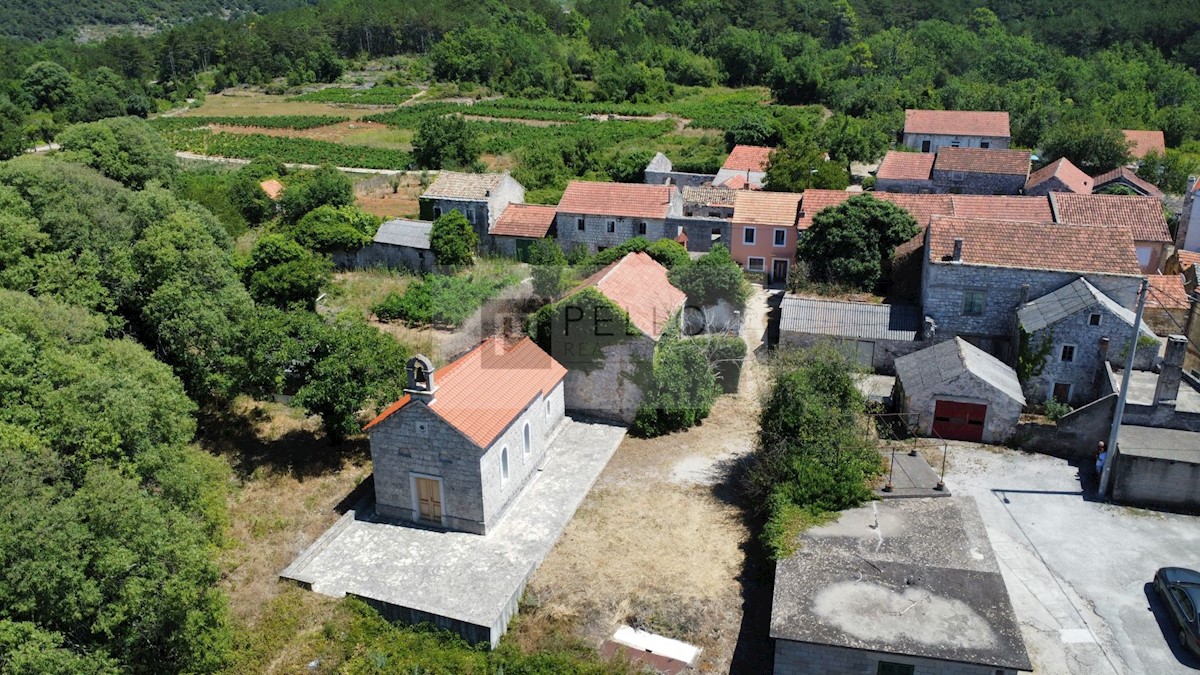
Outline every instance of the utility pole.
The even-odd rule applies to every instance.
[[[1138,305],[1122,378],[1122,384],[1114,412],[1113,420],[1106,449],[1106,456],[1100,479],[1099,496],[1103,498],[1107,495],[1112,466],[1115,461],[1119,428],[1121,424],[1125,407],[1137,344],[1141,334],[1140,330],[1145,303],[1148,292],[1148,279],[1143,278],[1140,285]]]

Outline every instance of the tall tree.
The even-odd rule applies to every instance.
[[[414,159],[419,167],[433,169],[470,167],[477,161],[479,153],[475,132],[461,115],[441,115],[435,114],[427,117],[421,121],[413,138],[413,149]]]
[[[888,202],[864,194],[853,197],[842,204],[824,209],[814,216],[812,223],[798,244],[798,257],[808,264],[810,273],[817,281],[830,281],[851,285],[862,290],[873,291],[879,286],[896,247],[917,235],[920,230],[914,218],[905,210]]]
[[[478,236],[464,215],[455,208],[448,213],[444,214],[434,221],[430,234],[430,245],[437,264],[455,267],[469,265],[473,262],[474,253],[478,245]]]

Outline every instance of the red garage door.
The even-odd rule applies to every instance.
[[[935,405],[933,431],[935,435],[945,439],[953,439],[971,441],[982,441],[987,408],[984,404],[963,403],[943,400],[936,400]]]

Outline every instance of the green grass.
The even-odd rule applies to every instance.
[[[416,87],[402,86],[376,86],[368,89],[356,89],[341,87],[332,87],[291,97],[287,100],[298,102],[313,102],[343,104],[374,105],[398,105],[405,102],[419,91]]]
[[[160,117],[150,121],[151,125],[161,130],[195,129],[211,125],[243,126],[276,129],[287,129],[304,130],[326,126],[348,121],[349,117],[321,115],[279,115],[275,116],[208,116]]]

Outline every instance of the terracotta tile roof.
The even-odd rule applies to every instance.
[[[920,153],[896,151],[888,151],[876,173],[876,177],[881,179],[902,180],[928,180],[934,164],[935,155],[931,153]]]
[[[1130,156],[1135,159],[1140,159],[1153,150],[1161,155],[1165,153],[1166,148],[1164,135],[1161,130],[1121,130],[1130,145]]]
[[[743,191],[737,192],[734,206],[733,223],[740,225],[760,225],[782,227],[796,227],[798,210],[803,194],[799,193],[756,191]]]
[[[1200,264],[1200,253],[1183,250],[1177,250],[1176,254],[1178,261],[1181,270],[1185,270],[1193,265]]]
[[[571,181],[558,204],[557,211],[561,213],[580,214],[636,218],[649,218],[662,219],[668,215],[673,186],[579,181]]]
[[[1093,179],[1065,158],[1061,158],[1029,175],[1025,185],[1025,190],[1027,191],[1053,178],[1057,178],[1072,192],[1079,194],[1090,194],[1093,190]]]
[[[488,338],[470,351],[434,373],[436,389],[430,409],[481,448],[487,448],[521,413],[539,395],[546,395],[562,381],[567,370],[527,337],[511,345],[498,338]],[[386,409],[363,429],[370,429],[409,403],[412,397],[406,395]]]
[[[260,187],[267,195],[272,200],[277,200],[282,193],[285,186],[279,181],[275,179],[268,179],[260,183]]]
[[[671,317],[684,305],[687,296],[669,282],[666,268],[643,252],[634,252],[613,263],[591,276],[577,287],[573,292],[592,286],[628,313],[633,324],[645,334],[657,341]]]
[[[490,191],[496,189],[507,174],[501,173],[464,173],[448,171],[441,171],[433,182],[421,197],[426,198],[431,198],[435,197],[468,200],[487,200]]]
[[[801,194],[802,199],[800,203],[799,215],[795,224],[799,230],[807,230],[811,225],[813,216],[825,208],[838,205],[856,195],[855,194],[841,190],[810,189]],[[735,210],[735,223],[737,218]]]
[[[927,255],[932,262],[942,262],[952,257],[955,238],[963,239],[962,263],[1025,269],[1139,275],[1140,269],[1132,239],[1127,228],[1090,225],[1075,225],[971,219],[948,217],[935,217],[929,226]]]
[[[1186,290],[1182,273],[1169,275],[1156,274],[1147,276],[1150,291],[1146,298],[1146,308],[1177,309],[1187,310],[1190,305],[1189,296]]]
[[[932,218],[936,215],[950,215],[954,213],[954,201],[952,195],[942,194],[911,194],[889,193],[876,193],[874,196],[900,207],[909,212],[917,222],[922,232]]]
[[[904,134],[928,134],[958,136],[1010,137],[1009,114],[1006,112],[922,110],[910,110],[905,110],[905,119]]]
[[[490,231],[491,235],[536,238],[544,238],[555,220],[556,207],[552,206],[525,204],[509,204]]]
[[[1057,222],[1097,225],[1109,225],[1127,227],[1132,231],[1134,240],[1141,242],[1162,242],[1171,243],[1171,239],[1160,200],[1152,197],[1125,195],[1078,195],[1066,193],[1052,193],[1050,197],[1055,213]]]
[[[1118,167],[1118,168],[1095,177],[1094,181],[1093,192],[1098,191],[1109,185],[1120,182],[1128,183],[1148,196],[1161,197],[1163,193],[1158,187],[1136,175],[1135,172],[1126,167]]]
[[[722,166],[724,170],[761,172],[766,170],[770,154],[775,149],[770,147],[743,145],[736,145]]]
[[[720,206],[729,207],[733,206],[736,195],[735,191],[726,187],[704,185],[706,186],[686,186],[681,189],[684,206]]]
[[[758,183],[748,181],[746,177],[740,174],[732,177],[727,180],[719,186],[733,190],[743,190],[748,189],[755,190],[762,189]]]
[[[1026,176],[1029,171],[1031,153],[1027,151],[1014,150],[942,147],[936,155],[933,171],[952,171],[991,174],[1018,175]]]
[[[1027,222],[1053,222],[1053,213],[1049,200],[1044,196],[976,195],[952,195],[953,215],[962,218],[994,219]]]

